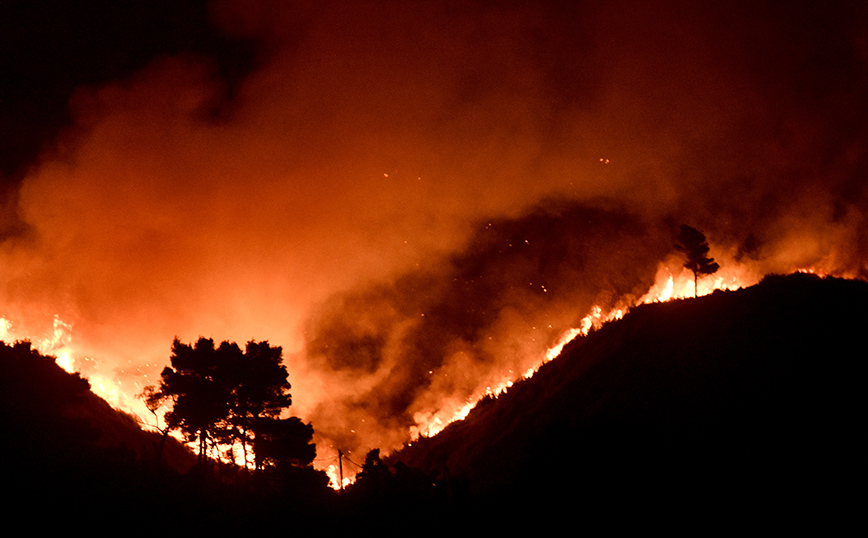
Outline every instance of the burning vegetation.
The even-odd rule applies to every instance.
[[[172,7],[83,1],[53,9],[23,10],[14,2],[0,6],[0,34],[8,37],[0,97],[0,340],[55,359],[65,372],[87,380],[92,391],[157,433],[172,433],[244,468],[277,467],[277,455],[258,462],[255,438],[303,437],[299,466],[329,472],[334,486],[366,466],[371,482],[390,480],[384,469],[391,453],[409,444],[424,444],[514,389],[568,349],[601,341],[602,326],[637,312],[667,312],[658,304],[693,296],[709,304],[772,275],[799,272],[859,280],[868,279],[868,15],[861,2],[842,1],[831,5],[766,2],[686,5],[680,2],[428,2],[401,8],[390,2],[195,1]],[[172,363],[189,351],[218,354],[221,342],[275,343],[282,357],[272,389],[292,380],[292,423],[279,394],[261,409],[242,402],[243,384],[224,370],[208,421],[187,421],[183,384],[202,373]],[[229,365],[251,358],[236,345]]]
[[[863,304],[868,295],[866,282],[796,274],[766,277],[760,284],[734,292],[716,292],[697,301],[676,301],[638,306],[622,319],[568,345],[559,360],[545,366],[531,379],[514,385],[504,395],[472,411],[465,420],[396,453],[392,459],[448,482],[469,486],[468,496],[487,498],[493,507],[532,502],[538,492],[569,488],[568,500],[545,499],[554,506],[575,505],[610,510],[612,500],[653,510],[674,505],[708,515],[776,497],[782,514],[796,506],[819,514],[848,500],[842,485],[857,459],[858,445],[849,425],[862,414],[852,400],[860,392],[854,381],[840,374],[853,369],[851,350],[865,347],[861,329],[868,320]],[[840,316],[823,316],[805,333],[803,320],[813,312],[840,311]],[[571,463],[558,471],[548,465],[555,461]],[[819,491],[832,492],[827,499]]]
[[[852,425],[860,413],[851,352],[863,347],[868,283],[799,273],[787,277],[769,276],[757,285],[735,291],[717,291],[701,298],[640,304],[621,317],[565,343],[555,361],[547,361],[533,374],[481,399],[463,420],[453,422],[435,436],[421,436],[386,458],[376,449],[368,452],[355,479],[340,495],[326,491],[327,478],[302,464],[294,469],[203,461],[191,469],[189,460],[182,475],[154,457],[161,437],[140,431],[131,419],[122,439],[117,428],[107,429],[109,406],[88,397],[88,381],[67,372],[26,343],[0,347],[6,431],[21,431],[18,444],[5,446],[6,457],[22,463],[6,485],[26,493],[51,482],[50,499],[65,499],[64,507],[78,507],[72,491],[85,486],[96,503],[126,511],[145,502],[160,511],[163,522],[178,528],[234,528],[273,524],[288,517],[326,517],[338,528],[400,528],[435,510],[447,521],[484,521],[507,507],[536,506],[541,491],[557,493],[546,498],[546,506],[555,511],[582,506],[588,520],[628,508],[649,516],[676,504],[697,517],[714,517],[772,497],[788,508],[771,510],[780,517],[792,509],[822,514],[846,501],[842,485],[860,455]],[[194,347],[175,342],[175,355],[201,354],[204,359],[233,345],[199,341]],[[259,461],[271,454],[260,442],[271,437],[257,424],[252,445]],[[814,313],[831,311],[840,315],[815,317],[809,332],[802,323]],[[569,472],[552,471],[550,461],[570,461]],[[197,514],[207,519],[191,526]],[[176,369],[188,362],[172,360]]]

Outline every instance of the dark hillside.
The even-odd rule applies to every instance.
[[[69,374],[57,365],[54,357],[41,355],[27,342],[17,342],[11,346],[0,341],[0,420],[5,436],[0,446],[4,454],[18,458],[37,460],[54,457],[64,457],[75,452],[115,451],[128,453],[132,458],[152,461],[156,459],[156,449],[161,436],[153,432],[145,432],[132,416],[114,409],[107,402],[90,391],[90,382],[76,374]],[[166,445],[164,462],[178,471],[188,471],[194,460],[187,448],[173,440]]]
[[[162,480],[166,474],[189,470],[195,460],[191,452],[173,439],[166,444],[161,467],[166,473],[157,473],[156,448],[160,440],[159,434],[144,431],[132,417],[116,410],[92,392],[87,380],[75,374],[69,374],[57,365],[54,358],[40,354],[27,342],[16,342],[13,346],[0,342],[0,430],[4,436],[0,440],[0,455],[4,488],[12,494],[13,501],[24,506],[35,503],[64,507],[104,506],[129,507],[154,503],[153,492],[164,488]]]
[[[306,516],[293,525],[296,530],[312,524],[314,515],[325,508],[330,491],[317,472],[309,469],[251,476],[229,465],[193,466],[197,458],[185,447],[170,437],[158,462],[156,456],[160,435],[143,431],[132,417],[117,411],[89,390],[89,382],[78,375],[67,373],[56,364],[54,357],[41,355],[28,342],[0,343],[0,478],[10,500],[5,501],[6,513],[26,518],[39,511],[68,529],[122,521],[124,529],[164,528],[178,534],[272,528],[286,520]]]
[[[654,510],[698,509],[761,510],[816,508],[821,504],[846,502],[845,486],[857,472],[856,462],[864,459],[856,433],[863,421],[864,394],[857,381],[868,338],[868,283],[797,274],[785,277],[769,277],[757,286],[734,292],[718,292],[703,298],[640,306],[620,320],[570,344],[558,358],[496,400],[483,401],[465,420],[396,454],[393,458],[437,476],[474,505],[487,501],[499,509],[550,510],[552,506],[640,506]]]

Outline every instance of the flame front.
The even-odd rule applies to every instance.
[[[429,437],[437,434],[453,422],[464,419],[484,396],[498,396],[519,380],[532,377],[542,365],[558,357],[566,345],[578,337],[588,335],[591,330],[599,329],[605,323],[622,318],[630,307],[621,304],[604,312],[602,307],[594,305],[576,327],[566,330],[558,339],[538,360],[538,364],[517,377],[508,375],[492,386],[462,402],[451,402],[434,412],[418,412],[413,416],[416,423],[410,430],[410,439],[415,440],[421,436]],[[685,268],[679,259],[673,258],[660,264],[653,283],[648,291],[629,306],[642,304],[688,298],[707,295],[718,290],[735,290],[756,284],[760,279],[755,272],[746,266],[731,260],[715,274],[698,279],[698,289],[694,290],[694,274]]]
[[[531,365],[518,369],[513,368],[492,378],[480,386],[469,398],[443,397],[427,407],[416,411],[413,415],[414,423],[405,434],[411,443],[422,437],[430,437],[439,433],[451,423],[466,418],[481,399],[487,396],[496,398],[520,380],[532,377],[542,365],[557,358],[565,346],[576,338],[584,336],[608,322],[619,319],[634,305],[693,297],[694,278],[692,273],[684,268],[680,260],[673,258],[660,263],[653,284],[637,299],[620,299],[615,306],[604,309],[600,304],[592,306],[576,326],[564,330],[539,356],[529,356],[519,363]],[[138,398],[101,367],[102,361],[84,357],[76,350],[73,334],[73,325],[55,316],[47,336],[41,338],[19,334],[13,322],[5,318],[0,318],[0,339],[8,342],[21,339],[30,339],[43,354],[55,356],[58,364],[69,372],[84,370],[94,392],[117,408],[139,417],[144,426],[155,419]],[[698,296],[702,296],[717,290],[732,290],[751,285],[759,280],[757,273],[729,258],[717,273],[699,280]],[[329,477],[333,488],[340,489],[340,479],[337,464],[318,465]],[[226,457],[240,463],[245,459],[236,445]],[[346,468],[342,485],[347,486],[353,482],[354,471]]]
[[[54,316],[51,330],[48,336],[42,337],[18,333],[12,320],[0,316],[0,340],[10,344],[16,341],[30,341],[41,354],[55,357],[55,362],[67,372],[82,374],[89,381],[92,392],[99,396],[115,408],[128,413],[137,418],[142,426],[148,426],[150,414],[143,402],[135,396],[142,387],[137,387],[132,390],[113,375],[102,368],[102,362],[82,355],[75,347],[72,324],[65,322],[58,316]]]

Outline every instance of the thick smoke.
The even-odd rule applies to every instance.
[[[69,104],[76,122],[24,181],[17,195],[18,213],[28,232],[6,238],[0,252],[0,313],[34,335],[49,328],[55,314],[73,327],[75,341],[94,371],[112,372],[128,382],[130,394],[149,383],[167,360],[172,338],[266,339],[288,352],[295,410],[338,447],[385,447],[402,443],[415,420],[505,375],[532,367],[548,344],[595,304],[613,304],[627,295],[643,293],[673,241],[672,232],[682,221],[705,231],[714,247],[765,274],[809,267],[851,276],[868,276],[868,143],[868,50],[865,9],[848,3],[815,7],[756,2],[714,7],[688,2],[423,2],[222,2],[213,4],[214,19],[227,34],[258,46],[257,67],[230,91],[204,55],[162,56],[141,72],[100,87],[81,87]]]
[[[312,416],[322,435],[352,448],[360,442],[404,442],[419,413],[420,421],[450,406],[461,405],[507,377],[515,378],[540,363],[546,350],[565,331],[576,326],[593,305],[608,309],[637,298],[651,286],[657,265],[671,248],[666,232],[632,215],[565,202],[550,201],[515,219],[496,219],[480,224],[466,249],[433,266],[420,267],[393,281],[334,296],[312,321],[306,352],[309,364],[328,374],[334,388],[333,397],[319,405]]]

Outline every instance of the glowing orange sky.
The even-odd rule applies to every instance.
[[[27,231],[4,241],[0,255],[0,312],[27,334],[49,333],[54,315],[72,325],[77,351],[95,360],[93,371],[113,372],[137,388],[152,381],[167,360],[172,339],[265,340],[284,347],[293,385],[294,411],[304,417],[329,417],[328,402],[362,395],[391,373],[383,367],[370,376],[353,369],[334,372],[306,355],[316,324],[346,291],[374,298],[369,287],[422,269],[451,278],[455,272],[432,268],[467,248],[487,222],[510,222],[550,196],[626,215],[653,238],[631,237],[622,251],[591,253],[613,268],[628,263],[638,244],[649,243],[641,263],[653,281],[659,247],[670,244],[669,227],[687,221],[707,231],[714,247],[746,254],[761,273],[809,266],[866,276],[866,167],[864,119],[866,44],[850,26],[801,34],[803,19],[782,19],[774,8],[728,10],[667,3],[608,2],[603,6],[433,2],[420,4],[237,2],[214,3],[216,23],[229,35],[257,40],[261,62],[228,101],[207,57],[189,54],[155,58],[146,68],[112,83],[79,88],[70,101],[75,123],[22,182],[17,203]],[[516,331],[531,317],[513,305],[490,322],[491,333],[519,342],[526,336]],[[456,349],[436,367],[458,374],[474,370]],[[568,324],[569,304],[532,307]],[[842,72],[828,70],[827,60],[841,53]],[[396,331],[403,318],[397,314],[387,331]],[[583,291],[592,301],[601,289]]]

